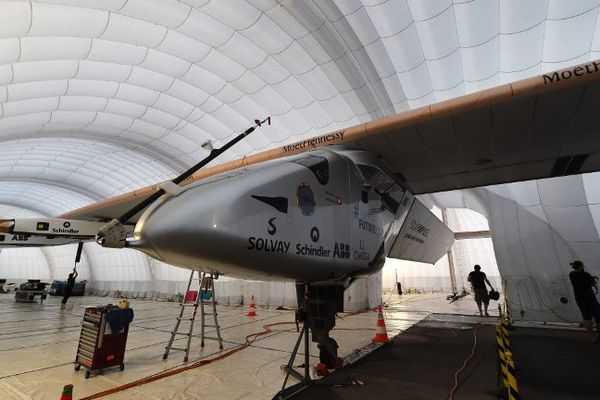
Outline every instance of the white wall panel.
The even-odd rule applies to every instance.
[[[108,99],[95,97],[85,96],[62,96],[60,99],[60,103],[58,106],[58,110],[71,111],[94,111],[94,115],[96,115],[96,112],[102,110],[106,107]]]
[[[69,81],[67,94],[77,96],[77,95],[97,97],[112,98],[116,93],[119,87],[118,82],[112,82],[97,80],[76,79]]]
[[[314,69],[316,65],[316,63],[297,42],[293,42],[281,52],[276,54],[273,56],[281,65],[284,68],[290,73],[298,75],[299,74],[303,74]]]
[[[28,32],[30,36],[96,37],[102,33],[106,26],[109,14],[106,12],[83,7],[73,7],[47,4],[36,2],[31,2],[32,11],[31,26]]]
[[[458,45],[458,41],[457,32],[455,26],[455,17],[453,9],[449,8],[448,10],[430,19],[416,22],[416,26],[425,57],[430,60],[443,58],[455,50]]]
[[[499,25],[500,33],[509,34],[526,30],[543,22],[546,17],[548,8],[548,0],[531,0],[527,1],[515,0],[504,0],[499,3],[500,7],[500,21]]]
[[[458,4],[454,7],[456,16],[456,24],[458,40],[461,47],[471,47],[479,45],[490,40],[499,33],[498,18],[488,18],[492,15],[498,15],[499,0],[492,0],[490,1],[466,2],[463,4]]]
[[[544,40],[544,47],[542,59],[546,62],[552,62],[570,60],[588,52],[591,46],[594,32],[598,15],[598,8],[594,8],[586,13],[569,19],[550,20],[546,22],[546,26]]]
[[[542,203],[546,206],[560,207],[577,206],[585,205],[587,202],[583,181],[581,176],[569,176],[565,177],[541,180],[536,183],[539,191],[539,196]],[[564,195],[568,192],[568,196]]]
[[[38,212],[18,206],[3,204],[0,203],[0,218],[33,218],[45,216],[42,213]]]
[[[173,28],[182,24],[190,13],[190,7],[175,0],[128,0],[119,11],[120,13],[151,22],[156,24]]]
[[[382,39],[383,43],[387,50],[390,58],[397,72],[403,72],[411,70],[415,68],[424,62],[424,56],[420,46],[419,39],[415,25],[410,25],[407,28],[392,36],[388,37]]]
[[[77,77],[77,79],[87,79],[122,82],[126,81],[132,71],[132,67],[128,65],[83,60],[74,64],[76,68],[76,75],[73,73],[71,77]],[[60,79],[60,77],[55,75],[48,79]],[[67,75],[70,70],[65,70],[61,75]]]
[[[420,21],[425,20],[432,19],[448,10],[452,4],[452,0],[439,0],[441,1],[427,0],[424,1],[420,0],[407,0],[409,6],[412,14],[415,19]]]
[[[593,10],[597,9],[600,4],[599,0],[582,0],[574,2],[566,2],[558,0],[552,0],[548,2],[547,17],[551,19],[567,19],[585,14]]]
[[[55,280],[66,280],[73,269],[77,250],[77,244],[70,244],[71,245],[45,247],[41,249],[48,262],[51,274],[51,279]],[[85,252],[82,252],[81,260],[77,265],[77,271],[78,273],[77,282],[84,280],[90,281],[92,285],[93,278]]]
[[[373,22],[375,28],[381,37],[386,38],[391,37],[404,30],[414,23],[411,13],[405,0],[399,0],[397,1],[386,1],[379,4],[367,6],[366,10]]]
[[[396,71],[393,64],[391,62],[386,49],[382,41],[378,40],[362,48],[357,50],[352,54],[362,66],[361,71],[369,82],[374,82],[392,74]]]
[[[37,61],[18,63],[13,65],[13,78],[12,83],[52,80],[73,78],[78,71],[79,65],[77,61],[71,60],[57,60],[53,61]]]
[[[532,67],[539,63],[542,58],[545,27],[545,22],[527,30],[513,33],[500,35],[500,54],[502,55],[500,59],[500,71],[507,72],[521,71]]]
[[[429,77],[428,63],[424,62],[417,67],[409,71],[398,74],[399,78],[403,85],[406,95],[409,100],[415,100],[420,99],[433,92],[432,83]],[[410,108],[415,108],[419,106],[415,105]]]
[[[123,64],[137,65],[141,63],[147,55],[148,51],[146,47],[134,45],[116,41],[94,39],[91,43],[91,47],[86,58],[90,60]]]
[[[499,48],[499,39],[496,37],[488,41],[473,47],[461,48],[460,52],[463,71],[464,79],[471,82],[480,81],[496,76],[498,72],[500,55]],[[465,92],[472,92],[478,90],[474,88]]]
[[[552,224],[560,235],[569,241],[579,242],[598,241],[598,233],[595,228],[589,208],[586,205],[581,207],[544,207],[549,223]]]
[[[59,97],[44,97],[38,98],[9,102],[3,104],[3,108],[4,112],[3,117],[9,117],[26,114],[47,112],[56,110],[59,104]]]
[[[113,291],[121,291],[135,296],[140,293],[151,292],[152,288],[152,278],[148,258],[142,253],[127,249],[121,250],[109,249],[103,248],[94,243],[86,243],[84,247],[94,278],[94,288],[99,291],[112,294]]]
[[[229,28],[223,23],[217,19],[212,17],[199,9],[192,9],[188,17],[182,25],[177,29],[186,35],[201,41],[212,47],[218,47],[224,43],[233,35],[234,31],[233,29]]]
[[[463,79],[461,67],[461,54],[457,47],[457,50],[438,60],[433,60],[427,61],[432,87],[437,91],[443,91],[455,87],[461,83],[462,83]]]
[[[86,57],[90,51],[92,40],[87,38],[69,37],[23,37],[20,42],[21,46],[21,51],[19,61],[22,62],[45,60],[81,59]]]
[[[190,37],[169,29],[164,37],[158,46],[154,47],[159,51],[164,52],[187,61],[195,63],[199,62],[207,57],[211,51],[211,48],[205,44]]]
[[[244,30],[242,34],[260,48],[267,54],[276,54],[281,52],[291,44],[292,38],[286,31],[265,14],[264,13],[255,24]]]
[[[153,48],[160,44],[164,38],[168,29],[165,27],[140,20],[134,20],[117,13],[111,13],[107,26],[100,38],[113,41],[121,42]]]
[[[40,248],[11,248],[9,249],[3,249],[0,253],[0,275],[10,281],[23,281],[29,279],[40,279],[46,282],[52,278],[48,261],[42,252]]]
[[[27,34],[30,28],[31,16],[31,9],[29,3],[25,2],[2,2],[0,5],[0,37],[19,37]]]
[[[219,20],[231,28],[237,30],[245,30],[257,22],[260,17],[260,12],[245,1],[241,0],[232,0],[227,2],[213,1],[205,5],[201,10],[214,18]]]

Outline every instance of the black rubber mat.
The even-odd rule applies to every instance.
[[[406,400],[447,399],[454,382],[454,372],[460,368],[470,352],[473,344],[473,325],[467,330],[462,322],[459,329],[448,328],[442,324],[434,324],[430,321],[423,321],[393,339],[390,343],[344,371],[354,378],[364,382],[365,386],[326,387],[313,385],[294,398],[299,400],[338,399],[356,400],[397,398]],[[597,384],[600,368],[600,344],[591,344],[584,332],[543,328],[518,328],[510,333],[521,397],[528,400],[600,400],[600,391]],[[484,325],[479,331],[475,355],[460,376],[459,386],[454,395],[453,400],[477,400],[498,398],[497,355],[494,325]]]

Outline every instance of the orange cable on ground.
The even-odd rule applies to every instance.
[[[483,325],[479,322],[475,329],[473,334],[474,338],[473,346],[470,354],[463,364],[461,368],[455,372],[454,377],[454,385],[449,394],[448,400],[453,400],[453,396],[459,385],[458,378],[461,372],[463,371],[474,356],[477,345],[477,335],[478,331]]]
[[[168,377],[218,361],[226,358],[248,347],[259,337],[272,332],[271,327],[275,326],[295,324],[295,322],[277,322],[279,323],[268,324],[263,326],[264,331],[250,334],[245,337],[245,343],[229,350],[213,358],[200,360],[188,365],[179,367],[175,367],[119,386],[81,398],[80,400],[93,400],[126,390]],[[351,316],[371,311],[370,309],[348,313],[346,316]],[[333,328],[336,330],[372,330],[374,329],[356,328]],[[283,330],[289,332],[295,330]]]
[[[280,322],[276,323],[270,324],[263,326],[264,331],[250,334],[245,337],[245,343],[229,350],[213,358],[200,360],[188,365],[164,371],[135,381],[100,392],[94,394],[80,399],[81,400],[88,400],[97,399],[112,394],[116,393],[135,387],[171,376],[193,369],[197,368],[228,357],[248,347],[260,336],[262,336],[272,332],[271,327],[280,325],[295,324],[295,322]]]

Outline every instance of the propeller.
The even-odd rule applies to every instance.
[[[128,232],[124,224],[130,219],[154,202],[167,192],[163,186],[158,190],[123,214],[119,217],[112,220],[103,227],[99,229],[96,240],[102,247],[123,248],[126,244],[126,239]],[[230,148],[253,132],[256,128],[260,127],[264,124],[271,125],[271,116],[262,120],[255,119],[253,125],[219,148],[211,150],[208,156],[172,180],[170,184],[177,186],[196,172],[218,157]]]

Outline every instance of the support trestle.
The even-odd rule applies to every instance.
[[[287,400],[313,384],[328,384],[324,381],[311,379],[310,346],[311,336],[313,342],[318,342],[324,337],[329,337],[329,333],[335,326],[336,312],[343,312],[343,300],[344,286],[336,284],[304,283],[297,283],[296,287],[298,303],[298,310],[296,314],[296,323],[299,334],[288,363],[282,367],[286,374],[280,391],[272,400]],[[299,368],[303,367],[303,374],[295,369],[294,364],[298,351],[304,339],[304,363]],[[301,382],[286,388],[290,376]],[[303,323],[300,330],[299,323]],[[352,383],[350,377],[348,383]]]

